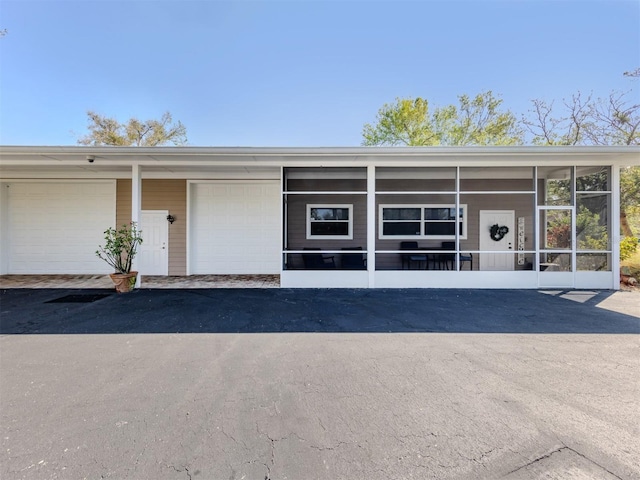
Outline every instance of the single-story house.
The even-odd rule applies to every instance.
[[[640,147],[400,147],[292,148],[0,146],[0,274],[110,274],[109,267],[94,255],[105,229],[134,221],[139,223],[144,240],[136,266],[141,275],[245,274],[279,274],[282,287],[310,287],[619,288],[620,195],[620,167],[640,164]]]

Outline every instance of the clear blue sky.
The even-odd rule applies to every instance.
[[[526,1],[268,1],[119,1],[103,0],[66,1],[0,0],[0,28],[9,32],[0,42],[0,145],[73,145],[86,130],[88,108],[124,121],[133,115],[141,119],[156,118],[168,110],[187,127],[189,145],[228,146],[359,146],[363,124],[374,121],[379,108],[397,97],[426,97],[435,107],[455,103],[460,93],[474,94],[489,89],[503,98],[505,107],[517,113],[525,113],[532,98],[561,99],[579,91],[605,97],[612,89],[630,90],[638,100],[639,83],[621,75],[640,66],[640,0]]]

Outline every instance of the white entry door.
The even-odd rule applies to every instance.
[[[169,223],[166,218],[169,212],[165,210],[149,210],[141,212],[141,216],[140,229],[142,233],[143,242],[139,249],[139,271],[140,275],[168,275],[168,243]]]
[[[512,210],[481,210],[479,218],[479,249],[483,251],[507,251],[514,250],[514,242],[515,234],[514,230],[515,218],[515,212]],[[509,271],[514,270],[515,255],[508,253],[480,253],[480,270],[503,271]],[[493,239],[491,233],[491,228],[495,225],[501,227],[505,227],[509,230],[503,235],[499,232]]]

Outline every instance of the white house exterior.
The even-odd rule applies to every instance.
[[[107,227],[135,221],[141,225],[145,242],[137,263],[141,275],[245,274],[279,274],[282,287],[322,287],[593,288],[616,289],[619,285],[619,182],[621,166],[640,165],[640,147],[449,147],[391,148],[372,147],[316,148],[120,147],[52,147],[0,146],[0,274],[109,273],[108,267],[94,255]]]

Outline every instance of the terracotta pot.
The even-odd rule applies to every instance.
[[[138,272],[131,272],[127,274],[122,274],[118,273],[110,274],[112,280],[118,293],[125,293],[130,292],[134,288]]]

